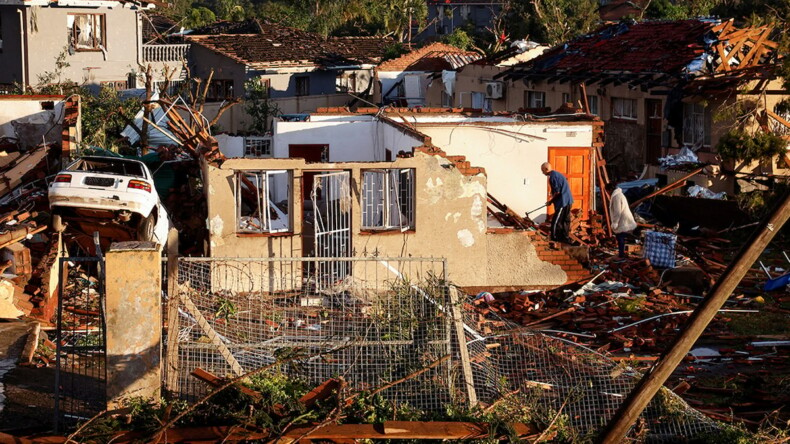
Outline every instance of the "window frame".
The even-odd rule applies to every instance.
[[[361,230],[369,232],[377,232],[398,231],[403,232],[415,230],[416,197],[415,190],[415,168],[375,168],[361,170],[361,180],[362,184],[360,197],[361,219]],[[378,180],[368,180],[378,174]],[[393,207],[398,209],[397,215],[392,211]],[[373,218],[381,218],[378,222]],[[370,189],[374,185],[377,189]],[[403,180],[404,176],[407,180]]]
[[[212,79],[206,91],[206,95],[205,100],[208,102],[217,102],[232,99],[235,97],[234,91],[235,87],[234,81],[231,79]]]
[[[587,95],[587,101],[589,108],[590,114],[598,116],[600,115],[600,103],[598,95]]]
[[[99,52],[107,50],[106,18],[106,14],[102,13],[67,13],[67,29],[69,29],[69,46],[77,52]],[[95,32],[92,33],[93,45],[90,47],[80,47],[79,42],[79,36],[76,25],[78,17],[91,17],[91,26],[95,28],[97,17],[100,29],[98,40]],[[69,28],[68,21],[72,21]]]
[[[681,138],[684,145],[689,145],[693,146],[699,144],[698,136],[701,135],[702,139],[701,147],[711,147],[711,113],[709,108],[699,103],[683,102],[683,126]],[[690,136],[691,140],[686,139]],[[689,109],[692,112],[689,114]]]
[[[310,96],[310,77],[303,75],[301,76],[295,76],[295,96],[299,97],[306,96]]]
[[[544,91],[527,90],[525,93],[525,109],[538,109],[546,107],[546,94]],[[534,106],[532,101],[536,102],[540,102],[540,106]]]
[[[638,100],[629,98],[619,97],[613,97],[611,102],[612,110],[612,118],[617,119],[632,121],[638,120]],[[625,115],[626,110],[624,105],[620,113],[618,113],[618,108],[617,103],[619,102],[623,104],[630,104],[630,113]]]
[[[235,197],[235,233],[240,234],[265,235],[280,235],[293,233],[293,216],[294,201],[293,192],[293,170],[235,170],[234,175],[235,187],[234,191]],[[242,214],[242,201],[243,197],[241,188],[243,183],[242,177],[254,176],[256,180],[257,210],[252,211],[257,213],[257,218],[260,223],[260,228],[243,227],[243,217],[250,217]],[[278,175],[285,175],[287,187],[286,192],[288,203],[288,212],[284,213],[271,201],[270,190],[270,179]],[[287,218],[284,227],[274,227],[271,221],[280,218],[271,219],[273,206]],[[260,212],[261,207],[270,209],[264,214]]]
[[[244,158],[269,158],[273,157],[273,146],[271,137],[261,136],[244,136]]]

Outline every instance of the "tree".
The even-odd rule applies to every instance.
[[[183,22],[183,26],[188,29],[198,28],[212,23],[216,21],[216,15],[209,9],[203,6],[199,6],[199,7],[191,9],[188,13]]]
[[[275,117],[282,112],[276,102],[270,100],[268,90],[265,84],[261,83],[259,79],[252,79],[245,82],[245,87],[246,95],[244,103],[244,109],[251,118],[252,122],[249,126],[249,131],[261,134],[269,131],[271,118]]]
[[[567,41],[577,36],[591,32],[598,20],[598,2],[594,0],[531,0],[532,12],[545,43],[554,44]]]
[[[441,40],[445,43],[456,47],[465,50],[469,50],[474,46],[474,42],[473,38],[468,35],[462,28],[455,28],[452,33],[443,36]]]

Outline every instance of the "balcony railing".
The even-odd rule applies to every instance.
[[[186,59],[190,44],[143,44],[143,61],[147,63],[150,62],[180,62]]]

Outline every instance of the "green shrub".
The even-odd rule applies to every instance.
[[[721,138],[717,146],[717,150],[723,160],[750,161],[764,159],[769,159],[776,155],[785,153],[787,146],[787,142],[779,136],[768,132],[759,131],[752,135],[742,130],[731,130]]]

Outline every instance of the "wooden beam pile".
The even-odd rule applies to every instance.
[[[168,119],[167,126],[169,131],[180,140],[182,146],[189,151],[197,158],[202,156],[212,163],[220,163],[225,160],[225,156],[220,152],[216,139],[211,136],[208,122],[203,119],[188,107],[174,104],[164,101],[160,101],[167,110],[167,114]],[[189,116],[186,120],[179,112],[180,110]]]
[[[513,227],[526,230],[535,226],[534,222],[532,222],[526,214],[526,217],[521,217],[506,205],[502,203],[490,194],[488,194],[488,213],[495,217],[502,225],[509,227]]]
[[[713,28],[713,31],[718,33],[718,42],[714,50],[719,59],[715,61],[717,73],[726,73],[758,66],[765,56],[770,56],[778,47],[778,43],[767,39],[774,29],[769,26],[739,29],[734,26],[733,18]]]

